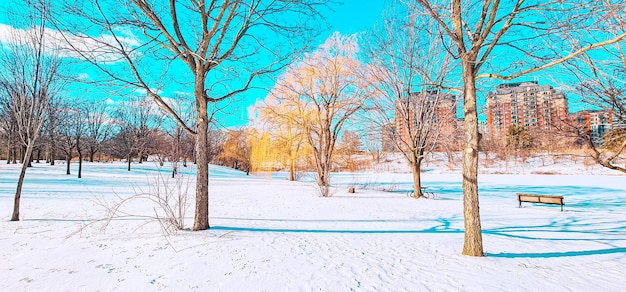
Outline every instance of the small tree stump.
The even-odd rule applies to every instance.
[[[348,192],[349,193],[355,193],[355,188],[353,187],[349,187]]]

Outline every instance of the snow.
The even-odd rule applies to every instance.
[[[223,167],[211,166],[210,193],[210,230],[166,233],[154,218],[156,204],[145,201],[129,201],[122,209],[129,215],[111,220],[104,230],[105,205],[144,192],[157,193],[156,182],[170,177],[167,166],[160,170],[155,163],[134,164],[130,173],[124,163],[84,163],[82,180],[65,174],[65,165],[36,164],[28,170],[22,198],[21,222],[10,222],[14,191],[20,165],[0,163],[0,291],[98,291],[102,290],[223,291],[550,291],[623,291],[626,283],[626,176],[568,160],[549,165],[552,175],[533,174],[539,166],[528,160],[525,166],[483,166],[479,177],[481,216],[486,257],[462,257],[463,225],[461,177],[457,168],[427,163],[422,183],[437,195],[434,199],[413,199],[406,196],[412,177],[401,163],[390,161],[395,172],[377,171],[333,174],[333,197],[320,197],[310,174],[298,182],[286,181],[284,173],[249,175]],[[560,213],[560,206],[524,204],[518,209],[515,192],[565,195],[565,211]],[[179,181],[193,189],[193,167],[183,168]],[[190,228],[193,220],[193,202],[189,202],[186,224]],[[357,186],[356,194],[347,194],[348,186]],[[498,174],[522,170],[524,174]]]

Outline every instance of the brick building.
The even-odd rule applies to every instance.
[[[572,118],[576,123],[582,127],[588,132],[590,133],[594,142],[599,145],[604,141],[604,134],[613,128],[621,126],[617,123],[614,123],[614,120],[609,112],[602,110],[585,110],[571,114]]]
[[[405,98],[401,98],[396,101],[395,124],[395,131],[396,136],[404,141],[411,141],[410,131],[417,129],[420,123],[428,123],[427,127],[431,129],[436,129],[441,133],[452,133],[457,126],[457,119],[456,102],[457,96],[436,91],[425,91],[423,92],[414,92],[410,94]]]
[[[499,85],[494,92],[489,93],[487,97],[487,126],[489,133],[496,135],[505,134],[511,125],[516,125],[528,129],[535,129],[541,131],[552,131],[561,126],[563,126],[567,123],[568,113],[568,101],[564,94],[558,92],[549,85],[540,85],[535,81],[530,82],[508,83]]]

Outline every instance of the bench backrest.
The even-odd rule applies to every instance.
[[[563,204],[563,196],[538,195],[534,194],[524,194],[518,193],[517,195],[519,201],[524,202],[546,203],[549,204]]]

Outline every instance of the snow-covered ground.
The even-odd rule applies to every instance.
[[[288,182],[283,174],[247,176],[243,173],[220,167],[211,167],[210,210],[211,230],[197,232],[181,231],[167,236],[153,217],[159,208],[145,201],[130,202],[122,208],[128,215],[109,222],[107,226],[96,220],[107,216],[104,204],[144,192],[156,193],[155,182],[159,172],[154,163],[134,164],[132,172],[126,172],[124,163],[85,163],[82,179],[65,175],[65,165],[36,164],[28,170],[22,198],[21,222],[10,222],[15,184],[20,165],[8,165],[0,160],[0,291],[188,291],[499,291],[625,291],[626,280],[626,175],[606,175],[605,170],[589,171],[591,166],[569,161],[552,167],[550,172],[574,175],[532,175],[537,166],[524,166],[524,174],[507,174],[507,165],[493,166],[479,176],[483,235],[486,258],[462,257],[463,223],[460,174],[453,168],[426,164],[422,180],[437,198],[415,200],[406,196],[412,177],[406,173],[380,171],[333,174],[333,197],[319,197],[310,175],[299,182]],[[565,195],[565,212],[560,212],[559,206],[525,204],[519,209],[515,192]],[[186,225],[191,227],[193,212],[191,207],[187,213]],[[355,195],[345,192],[350,185],[358,187]],[[162,177],[168,177],[168,170],[164,168]],[[191,166],[183,172],[194,172]]]

